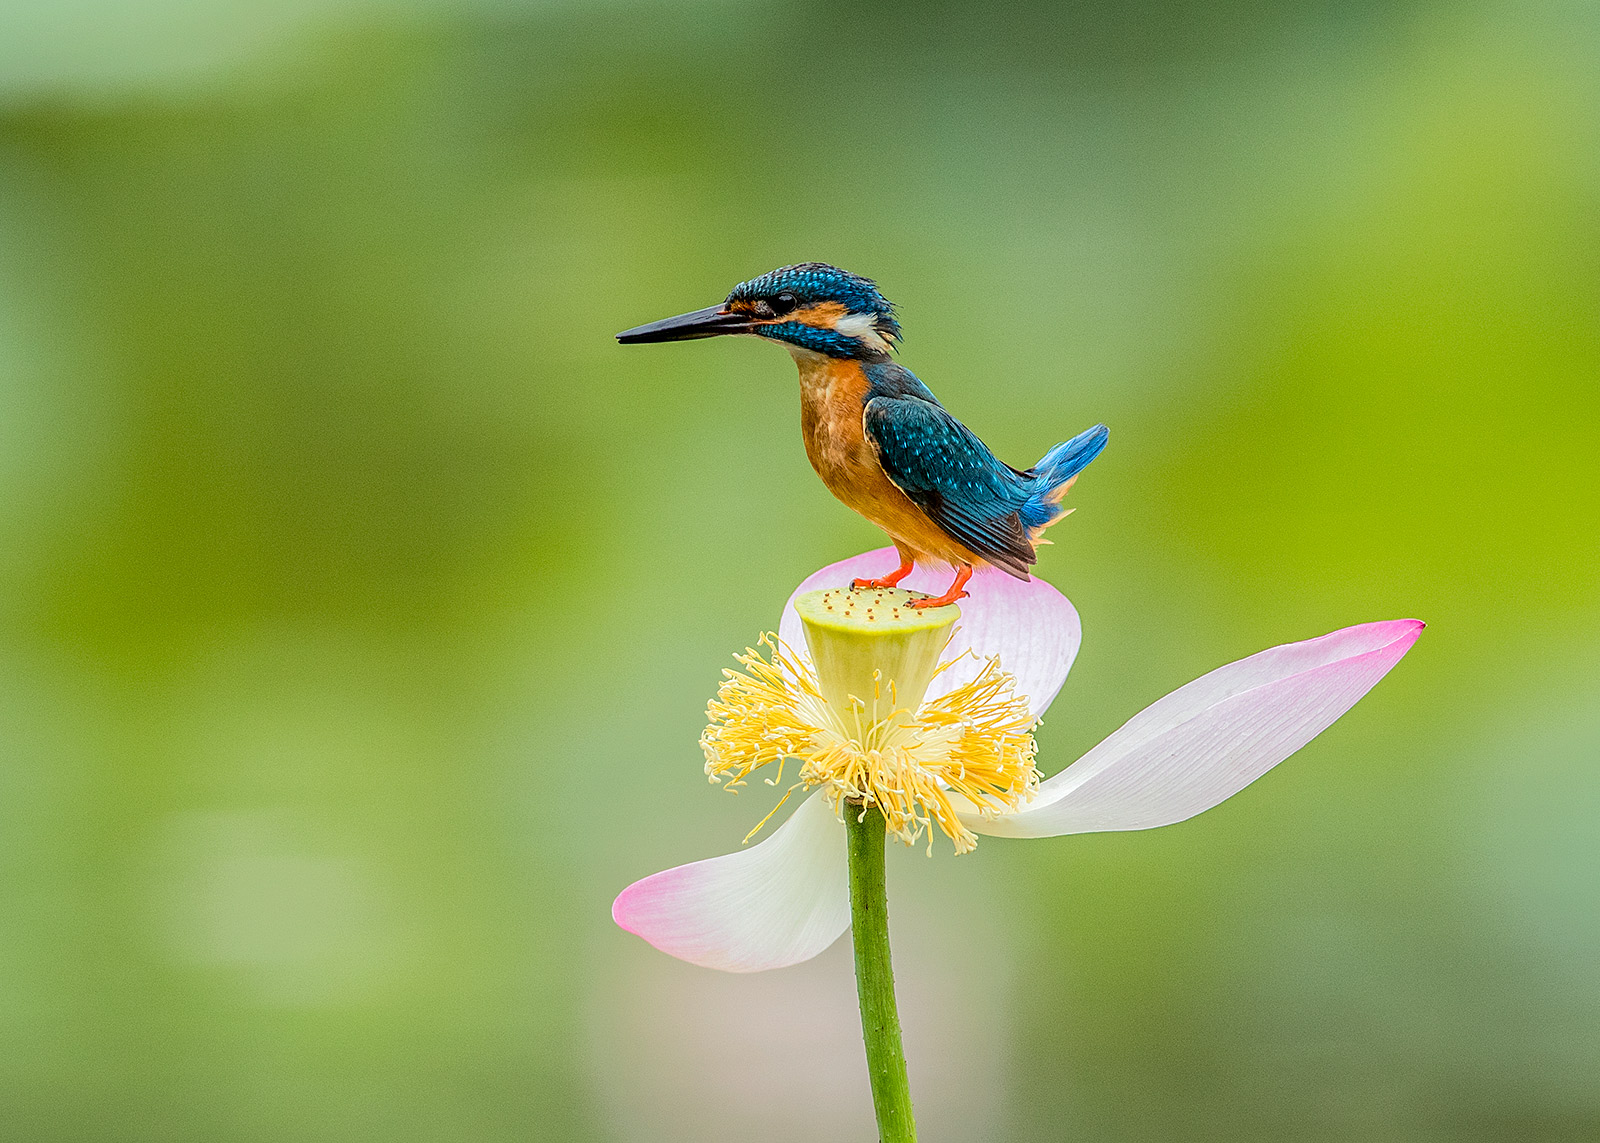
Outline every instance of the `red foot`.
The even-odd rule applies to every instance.
[[[934,598],[919,599],[911,601],[908,606],[914,609],[926,609],[947,606],[962,598],[968,597],[968,593],[962,589],[973,574],[972,565],[966,565],[958,569],[954,583],[944,595]]]
[[[904,561],[898,569],[886,576],[879,578],[857,578],[852,581],[851,589],[878,589],[895,587],[914,570],[914,561]]]

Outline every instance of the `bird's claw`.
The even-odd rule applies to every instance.
[[[894,571],[885,576],[868,578],[855,578],[852,582],[852,590],[875,589],[888,589],[897,587],[914,569],[913,561],[903,560],[901,566]]]
[[[969,597],[969,593],[965,591],[952,591],[943,596],[923,598],[910,601],[906,606],[917,610],[948,606],[960,599]]]
[[[852,580],[851,590],[885,589],[894,587],[898,581],[890,576],[880,578],[856,578]]]

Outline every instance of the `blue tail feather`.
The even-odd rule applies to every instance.
[[[1028,528],[1046,527],[1065,513],[1058,505],[1065,485],[1100,454],[1108,441],[1109,429],[1101,423],[1050,449],[1032,470],[1035,486],[1020,510],[1021,521]]]

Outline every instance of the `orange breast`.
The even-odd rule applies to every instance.
[[[896,543],[924,561],[983,564],[982,559],[947,535],[884,474],[874,443],[866,437],[863,427],[863,400],[869,386],[860,362],[804,352],[795,354],[800,373],[802,432],[808,460],[834,496],[887,532]]]

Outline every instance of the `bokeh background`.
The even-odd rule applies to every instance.
[[[1084,616],[1084,650],[1039,739],[1051,772],[1166,691],[1231,658],[1358,621],[1416,615],[1431,626],[1411,656],[1341,723],[1246,793],[1195,821],[1159,831],[893,853],[890,887],[912,1074],[927,1140],[1573,1141],[1600,1136],[1600,8],[1580,0],[733,5],[443,0],[13,0],[0,7],[0,1136],[23,1143],[278,1143],[869,1139],[872,1129],[845,941],[805,967],[737,978],[680,965],[610,924],[611,896],[639,875],[732,848],[768,803],[708,789],[695,740],[718,673],[814,567],[882,542],[814,479],[798,441],[794,368],[779,349],[747,339],[622,350],[615,330],[717,301],[737,281],[789,261],[825,259],[877,278],[905,319],[904,362],[1013,463],[1101,419],[1114,430],[1041,565]]]

